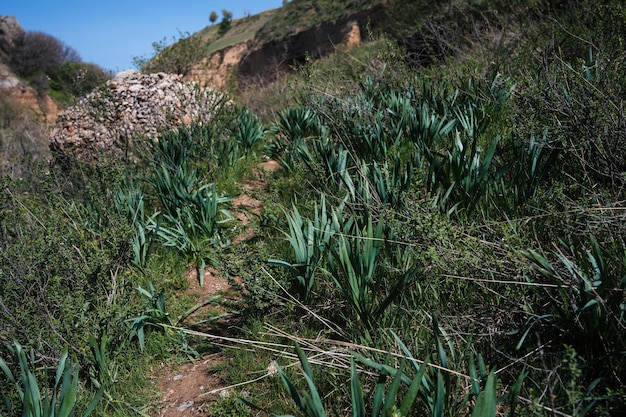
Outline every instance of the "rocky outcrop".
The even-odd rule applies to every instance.
[[[0,16],[0,59],[5,60],[11,53],[14,48],[16,43],[23,37],[25,32],[17,20],[14,16]]]
[[[108,154],[124,154],[134,149],[133,142],[145,138],[157,139],[162,131],[174,129],[184,124],[208,122],[211,118],[215,108],[223,102],[222,95],[211,89],[201,88],[193,83],[185,83],[179,75],[161,73],[153,74],[142,74],[131,70],[119,74],[105,86],[93,92],[60,114],[50,133],[50,148],[57,156],[72,155],[86,161],[97,160],[103,151]]]

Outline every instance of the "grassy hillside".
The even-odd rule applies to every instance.
[[[231,29],[222,35],[219,34],[219,23],[207,27],[194,35],[199,36],[209,44],[209,54],[229,46],[255,38],[259,41],[266,42],[308,29],[323,22],[333,21],[339,17],[367,8],[382,1],[373,1],[355,0],[343,2],[300,0],[292,0],[279,8],[260,13],[256,15],[232,21]]]
[[[623,106],[625,11],[620,1],[589,2],[583,0],[566,3],[449,2],[447,10],[425,9],[407,30],[306,65],[274,89],[260,90],[270,107],[290,103],[263,121],[243,105],[218,106],[214,125],[192,126],[168,133],[137,163],[103,159],[97,166],[34,167],[27,180],[2,179],[0,206],[1,351],[1,414],[18,416],[23,406],[37,408],[37,395],[20,395],[36,378],[42,393],[55,388],[54,373],[67,375],[67,384],[56,386],[69,399],[64,403],[100,415],[157,415],[159,410],[148,378],[161,372],[158,365],[218,353],[228,359],[216,369],[231,388],[231,398],[218,399],[208,407],[210,415],[401,416],[542,416],[623,415],[626,410],[626,241],[624,195],[626,188],[626,119]],[[185,292],[209,266],[227,279],[236,293],[195,301]],[[232,198],[244,194],[261,202],[262,213],[250,211],[244,224]],[[269,159],[279,162],[281,170],[266,173],[260,166]],[[458,11],[474,17],[459,24]],[[409,54],[397,44],[429,56]],[[427,25],[433,14],[439,19],[436,27]]]
[[[225,34],[219,36],[219,25],[215,25],[209,26],[193,35],[200,37],[208,44],[207,55],[211,54],[236,44],[252,40],[261,28],[268,24],[269,21],[276,19],[279,8],[267,11],[263,12],[256,15],[240,19],[233,20],[231,27]]]
[[[282,38],[286,36],[315,26],[323,22],[333,21],[339,17],[365,9],[383,1],[361,0],[354,0],[338,2],[334,1],[300,0],[292,0],[276,10],[276,14],[275,18],[267,22],[259,31],[257,36],[260,40],[269,41]]]

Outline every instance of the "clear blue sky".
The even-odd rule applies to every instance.
[[[245,13],[255,14],[282,5],[282,0],[185,0],[174,1],[154,0],[107,0],[103,1],[85,0],[0,0],[0,15],[15,16],[23,28],[28,31],[40,31],[51,35],[78,51],[83,61],[97,64],[104,68],[115,72],[132,68],[132,56],[149,56],[153,53],[152,43],[161,40],[165,37],[170,41],[172,37],[178,38],[178,31],[194,33],[209,25],[209,13],[214,10],[221,16],[221,10],[226,9],[232,11],[235,18],[243,17]]]

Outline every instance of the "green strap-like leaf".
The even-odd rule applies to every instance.
[[[408,416],[412,408],[416,398],[420,390],[421,384],[422,379],[428,366],[428,357],[422,364],[419,371],[418,371],[413,379],[409,388],[404,397],[400,407],[400,414],[403,416]]]
[[[309,363],[307,358],[303,351],[297,343],[296,342],[295,347],[296,351],[302,366],[304,374],[306,375],[312,380],[313,377],[312,370]]]
[[[387,375],[384,371],[381,371],[379,375],[374,396],[374,400],[373,405],[371,417],[379,417],[383,403],[383,399],[384,391],[386,385]]]
[[[354,358],[365,365],[377,370],[382,373],[395,377],[396,375],[400,375],[402,382],[407,385],[411,385],[411,380],[405,375],[401,373],[395,368],[385,364],[381,364],[368,359],[361,355],[353,352],[352,354]]]
[[[15,382],[14,376],[13,375],[11,371],[5,362],[1,357],[0,359],[0,370],[2,370],[9,381],[10,382],[14,384]]]
[[[416,266],[412,270],[405,274],[399,279],[383,301],[379,304],[373,314],[375,318],[376,317],[380,316],[386,309],[401,293],[404,288],[417,274],[420,270],[420,268]]]
[[[352,399],[353,417],[365,417],[365,408],[363,400],[363,393],[362,389],[358,375],[356,371],[356,367],[353,359],[351,359],[351,389]]]
[[[289,378],[280,367],[277,370],[280,377],[283,383],[296,405],[301,411],[305,411],[306,407],[303,399]]]
[[[497,394],[496,391],[497,380],[493,372],[491,372],[488,377],[486,382],[484,391],[479,395],[472,413],[472,417],[496,417]]]
[[[444,417],[444,401],[446,397],[446,386],[444,382],[444,377],[441,371],[437,371],[437,385],[435,395],[435,399],[433,409],[433,414],[432,412],[433,417]]]
[[[304,376],[306,380],[309,387],[311,393],[311,397],[309,403],[309,407],[313,412],[315,417],[326,417],[326,413],[323,407],[323,404],[312,377],[308,377],[310,376],[306,374]]]
[[[71,372],[70,366],[65,368],[67,384],[63,384],[60,395],[60,405],[57,413],[57,417],[72,417],[75,410],[78,381],[78,372]]]
[[[521,390],[522,385],[524,380],[528,374],[528,372],[525,368],[520,374],[517,379],[515,383],[511,388],[508,394],[509,398],[510,417],[515,417],[515,409],[517,404],[519,393]]]
[[[266,261],[270,264],[281,267],[288,270],[290,272],[295,276],[299,276],[299,271],[291,264],[287,262],[280,260],[273,259],[269,259]]]

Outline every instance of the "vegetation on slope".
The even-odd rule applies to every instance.
[[[134,57],[133,62],[136,67],[146,73],[163,72],[181,74],[185,74],[203,59],[215,53],[234,45],[252,40],[261,28],[274,18],[276,14],[276,8],[256,15],[234,20],[229,20],[225,30],[216,25],[208,26],[195,34],[179,33],[178,39],[173,37],[169,43],[167,38],[153,44],[153,56]]]
[[[258,45],[282,38],[310,28],[323,22],[333,21],[337,18],[366,8],[379,2],[371,1],[356,1],[342,2],[295,0],[286,3],[280,8],[269,10],[259,14],[238,19],[232,20],[228,10],[223,10],[228,14],[222,17],[222,23],[218,25],[211,25],[192,35],[188,33],[180,33],[178,39],[172,38],[170,43],[166,38],[153,44],[154,51],[152,56],[134,57],[134,66],[145,72],[168,72],[186,74],[192,67],[204,58],[234,45],[246,42],[252,42]]]
[[[273,9],[258,14],[240,19],[233,20],[228,31],[220,36],[219,27],[210,26],[197,33],[196,36],[201,36],[208,44],[208,48],[207,52],[209,55],[233,45],[248,41],[253,40],[258,31],[270,21],[276,18],[277,9]]]
[[[94,88],[100,85],[111,76],[108,72],[94,64],[84,63],[76,51],[52,36],[41,32],[28,31],[19,39],[15,39],[15,45],[8,54],[9,58],[7,63],[18,76],[22,77],[41,94],[46,93],[66,104],[71,102],[73,98],[85,95]]]
[[[30,86],[35,90],[34,99],[42,100],[48,96],[61,106],[72,104],[95,88],[102,85],[110,78],[111,74],[97,65],[83,62],[76,51],[59,40],[45,33],[28,31],[13,41],[15,44],[6,57],[6,64],[25,84]],[[9,175],[17,177],[28,174],[30,164],[34,162],[49,159],[48,140],[40,112],[33,111],[27,112],[21,108],[20,99],[15,100],[10,98],[11,94],[0,97],[0,175]],[[23,92],[14,96],[23,96]]]
[[[300,31],[308,29],[324,22],[332,21],[342,16],[365,9],[381,1],[363,0],[354,0],[338,2],[331,1],[297,0],[294,0],[284,3],[282,7],[276,10],[276,17],[265,24],[257,33],[257,38],[266,42],[282,38]]]
[[[617,415],[624,412],[626,367],[626,250],[623,207],[626,163],[622,93],[625,78],[621,45],[625,19],[622,2],[606,1],[592,7],[583,0],[553,9],[523,3],[508,11],[509,30],[519,31],[506,42],[492,43],[492,34],[457,49],[455,54],[435,54],[427,67],[413,61],[392,41],[384,38],[349,53],[339,51],[325,62],[310,63],[286,82],[295,105],[283,109],[266,125],[242,106],[219,106],[213,126],[194,126],[166,134],[138,164],[88,167],[77,164],[67,173],[51,167],[33,172],[31,181],[4,180],[0,210],[2,302],[2,371],[7,375],[29,375],[22,363],[33,365],[43,392],[54,385],[53,375],[66,346],[79,366],[77,410],[88,410],[92,399],[99,399],[94,414],[154,413],[140,395],[141,371],[150,361],[222,351],[231,359],[222,369],[232,384],[246,383],[241,400],[266,412],[314,416],[337,415]],[[209,316],[196,322],[188,312],[202,308],[177,299],[187,267],[200,269],[210,264],[227,277],[242,277],[245,289],[239,300],[222,302],[234,321],[223,327]],[[242,228],[230,215],[229,198],[242,192],[242,179],[259,173],[256,166],[267,157],[281,162],[282,171],[264,174],[268,186],[253,193],[264,202],[264,212],[254,224],[256,237],[235,245],[230,244]],[[24,383],[8,377],[0,392],[8,398],[1,413],[15,415],[30,399],[18,394]],[[241,416],[250,410],[225,399],[212,411]],[[30,360],[11,347],[13,338],[33,354]]]

